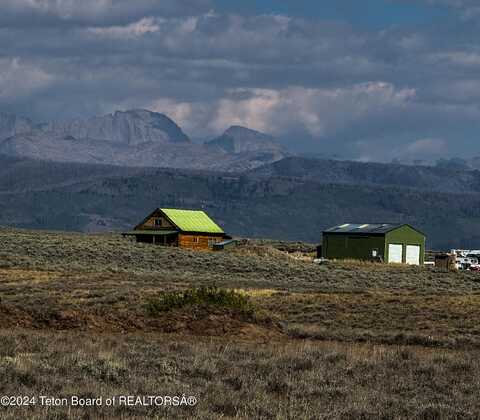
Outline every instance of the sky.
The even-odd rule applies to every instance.
[[[29,117],[37,122],[88,117],[126,109],[143,108],[164,113],[174,119],[191,138],[211,139],[232,125],[241,125],[273,135],[292,150],[319,156],[375,161],[434,159],[480,155],[480,142],[476,140],[480,125],[480,1],[471,0],[137,0],[3,0],[0,4],[0,111]]]

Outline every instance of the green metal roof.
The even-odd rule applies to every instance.
[[[166,214],[166,215],[180,230],[188,232],[222,233],[224,232],[204,211],[172,209],[163,209],[159,209]]]
[[[385,234],[400,227],[407,226],[421,234],[425,235],[424,233],[413,227],[407,224],[403,223],[366,223],[362,224],[356,223],[346,223],[342,225],[335,226],[324,231],[324,233],[337,233],[360,234]]]

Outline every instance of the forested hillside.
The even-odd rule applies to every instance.
[[[296,178],[322,183],[333,183],[393,186],[427,190],[459,193],[464,192],[480,192],[480,171],[447,167],[419,166],[414,166],[390,163],[389,164],[381,163],[332,160],[312,159],[297,157],[289,157],[274,163],[252,170],[250,176],[261,178],[279,177]]]
[[[407,187],[340,183],[322,183],[315,179],[273,175],[265,177],[249,174],[228,174],[161,169],[134,169],[88,165],[46,164],[34,161],[18,160],[4,166],[0,173],[0,224],[22,227],[88,231],[121,230],[130,228],[156,207],[204,208],[230,233],[241,236],[299,240],[318,242],[323,229],[335,224],[347,222],[403,222],[410,223],[425,231],[431,248],[447,248],[457,246],[473,247],[480,245],[480,194],[473,192],[458,193],[421,190]]]

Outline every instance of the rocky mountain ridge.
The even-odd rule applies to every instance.
[[[0,153],[13,156],[60,162],[97,163],[125,166],[154,167],[166,167],[192,169],[207,169],[223,171],[237,171],[248,170],[281,159],[288,155],[281,146],[270,136],[242,127],[232,127],[217,139],[206,144],[194,144],[175,122],[166,115],[146,110],[136,109],[82,120],[58,121],[35,125],[28,119],[0,113]],[[234,145],[229,148],[229,141]]]
[[[272,136],[250,129],[240,126],[231,126],[219,137],[208,142],[209,145],[213,146],[217,146],[230,153],[239,153],[257,151],[280,151],[283,149]]]
[[[124,112],[120,111],[107,115],[99,117],[95,117],[84,120],[79,119],[65,122],[52,122],[47,124],[42,127],[42,131],[46,133],[51,133],[56,136],[74,137],[72,139],[87,139],[103,141],[120,145],[137,146],[144,143],[163,143],[167,142],[176,143],[189,143],[190,139],[188,137],[173,120],[162,114],[139,109]]]

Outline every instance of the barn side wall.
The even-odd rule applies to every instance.
[[[324,258],[331,259],[347,259],[372,260],[372,251],[377,249],[377,256],[385,259],[384,253],[385,251],[385,238],[383,235],[379,236],[369,235],[349,235],[348,233],[342,234],[332,234],[324,233],[322,244],[322,254]]]
[[[405,225],[387,233],[386,235],[385,248],[385,261],[388,261],[388,244],[403,244],[402,261],[405,264],[406,250],[406,245],[416,245],[420,246],[420,264],[423,265],[425,258],[425,236],[419,232],[409,226]]]

